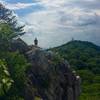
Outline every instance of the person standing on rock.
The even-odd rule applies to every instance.
[[[35,38],[34,43],[35,47],[36,46],[38,45],[38,41],[37,38]]]

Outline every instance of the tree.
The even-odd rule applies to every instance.
[[[7,23],[11,28],[15,34],[13,34],[12,38],[18,36],[19,35],[23,35],[25,33],[23,29],[24,26],[19,26],[17,21],[16,17],[12,11],[6,8],[1,4],[0,5],[0,23]]]
[[[77,72],[80,76],[82,78],[83,84],[84,82],[89,84],[93,83],[93,79],[95,75],[90,71],[88,70],[77,70]]]
[[[24,34],[25,33],[23,28],[25,27],[23,26],[19,26],[17,20],[16,16],[14,15],[12,11],[6,8],[1,4],[0,5],[0,51],[8,50],[10,46],[9,46],[12,40],[13,39]]]
[[[10,44],[10,40],[11,40],[14,33],[10,26],[8,24],[4,23],[3,23],[1,24],[0,25],[0,29],[1,27],[0,32],[0,51],[4,51],[9,49]]]
[[[24,92],[25,87],[27,82],[27,78],[26,73],[29,67],[31,66],[27,61],[24,56],[17,52],[4,52],[7,54],[2,57],[0,57],[1,58],[6,60],[2,61],[4,60],[0,60],[0,100],[22,100],[21,97],[23,98]],[[18,99],[19,98],[21,99]]]
[[[5,58],[7,62],[9,69],[9,71],[11,74],[12,79],[14,80],[17,87],[18,89],[19,87],[19,90],[23,89],[24,85],[27,80],[26,77],[26,73],[25,73],[29,67],[30,65],[25,58],[25,57],[18,52],[13,52],[11,53],[12,52],[8,53],[6,57]]]

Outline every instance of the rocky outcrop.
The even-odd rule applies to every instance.
[[[57,58],[59,57],[51,51],[47,51],[43,50],[40,48],[36,46],[33,46],[29,47],[28,45],[28,48],[25,52],[24,50],[24,54],[28,60],[31,64],[32,65],[31,68],[27,71],[27,75],[28,79],[26,84],[25,93],[25,100],[78,100],[78,98],[80,94],[80,77],[76,75],[75,71],[72,71],[70,67],[70,66],[67,61],[61,58]],[[24,46],[22,47],[27,47],[25,46]]]
[[[75,72],[72,72],[68,63],[62,59],[55,65],[53,60],[54,56],[57,56],[54,54],[50,55],[50,53],[48,56],[48,52],[47,52],[40,50],[36,50],[32,52],[27,54],[29,61],[31,61],[32,65],[32,67],[28,73],[29,77],[29,78],[31,81],[31,85],[35,87],[36,87],[37,91],[36,91],[37,96],[41,97],[44,100],[77,100],[78,97],[80,93],[80,77],[78,76],[76,76]],[[32,99],[34,100],[34,98]]]

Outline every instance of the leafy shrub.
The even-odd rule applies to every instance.
[[[11,86],[13,83],[13,81],[8,70],[7,65],[5,61],[0,59],[0,96],[2,96],[6,94],[11,87]]]

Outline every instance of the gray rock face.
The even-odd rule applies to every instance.
[[[76,74],[72,72],[69,65],[67,61],[60,59],[62,60],[57,63],[58,64],[54,64],[55,62],[53,60],[53,59],[56,55],[50,52],[39,50],[41,49],[37,49],[29,51],[26,53],[28,58],[32,65],[31,69],[30,70],[29,72],[28,70],[28,75],[30,82],[31,80],[31,85],[35,87],[38,90],[34,93],[37,94],[34,96],[38,96],[44,100],[77,100],[79,95],[80,95],[80,77],[75,75]],[[31,100],[35,100],[33,99],[35,98],[31,99]]]
[[[38,47],[32,46],[31,48],[27,49],[24,53],[28,60],[32,65],[30,69],[27,71],[27,75],[28,79],[25,90],[25,100],[78,100],[78,98],[80,94],[80,77],[76,75],[75,71],[73,72],[70,68],[70,66],[67,61],[61,58],[62,59],[57,59],[56,54],[50,51],[45,51],[41,49]]]

